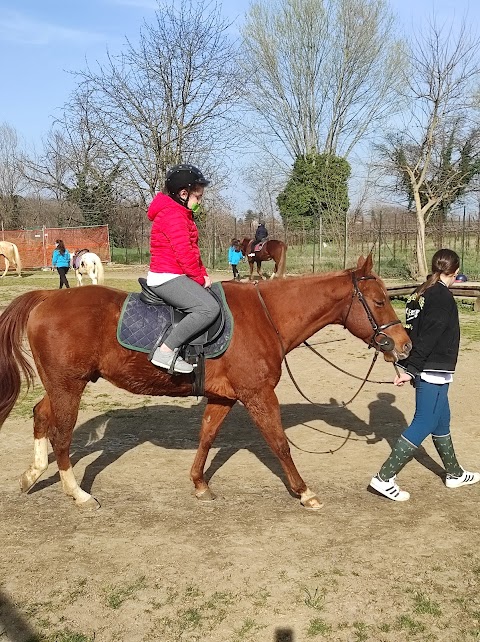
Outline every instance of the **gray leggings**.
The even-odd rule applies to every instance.
[[[187,314],[183,320],[172,330],[165,342],[168,347],[173,350],[187,343],[190,338],[200,333],[215,321],[220,311],[219,305],[211,293],[205,288],[187,276],[183,275],[170,280],[160,286],[150,287],[154,292],[166,302]]]

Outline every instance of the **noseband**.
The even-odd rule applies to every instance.
[[[343,324],[346,328],[346,323],[352,307],[353,301],[356,296],[364,308],[368,319],[373,329],[373,333],[368,344],[370,349],[372,346],[376,351],[389,352],[393,351],[395,347],[395,343],[393,339],[385,333],[385,329],[402,322],[398,319],[379,326],[376,322],[371,310],[368,304],[359,288],[359,281],[371,280],[372,279],[376,281],[376,277],[372,275],[364,276],[357,279],[355,272],[351,271],[353,286],[352,300]]]

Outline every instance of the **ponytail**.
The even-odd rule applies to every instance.
[[[432,272],[428,277],[426,281],[419,286],[415,292],[415,300],[418,300],[421,295],[429,288],[436,284],[439,281],[442,274],[449,276],[453,275],[459,268],[460,260],[458,255],[455,251],[448,249],[440,249],[432,256]]]

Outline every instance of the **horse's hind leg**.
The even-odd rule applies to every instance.
[[[55,386],[55,395],[51,397],[51,405],[55,422],[49,434],[50,440],[56,459],[64,492],[73,498],[78,507],[99,508],[98,502],[88,493],[81,489],[76,480],[70,461],[70,449],[73,431],[78,415],[80,400],[86,384],[83,380],[71,380],[62,388]]]
[[[77,284],[78,286],[82,286],[82,276],[80,272],[81,271],[76,271]]]
[[[92,284],[98,284],[98,283],[95,270],[93,267],[89,272],[89,276],[92,282]]]
[[[273,389],[266,388],[262,390],[256,390],[255,393],[241,399],[250,414],[273,452],[277,457],[286,475],[291,490],[300,497],[301,504],[306,508],[312,510],[319,510],[323,505],[319,500],[316,494],[308,488],[298,472],[292,459],[288,442],[282,426],[278,400]]]
[[[211,501],[215,499],[215,495],[211,491],[204,477],[204,469],[208,454],[213,443],[225,418],[233,406],[237,402],[234,400],[224,399],[216,402],[209,401],[205,409],[200,430],[200,440],[196,455],[191,469],[190,476],[194,484],[196,497],[203,501]]]
[[[9,260],[4,256],[5,265],[5,269],[3,273],[1,278],[5,277],[8,271],[10,264]]]
[[[47,436],[50,430],[51,422],[51,410],[48,395],[47,394],[33,409],[34,419],[34,455],[33,462],[20,478],[20,487],[22,492],[28,491],[48,468],[48,443]]]

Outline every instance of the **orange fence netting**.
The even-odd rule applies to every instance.
[[[16,230],[10,231],[0,230],[0,240],[12,242],[17,246],[22,264],[22,268],[39,268],[51,266],[52,256],[56,239],[62,239],[71,256],[76,250],[88,249],[98,255],[102,262],[109,262],[111,258],[108,225],[101,226],[66,228],[43,228],[31,230]]]

